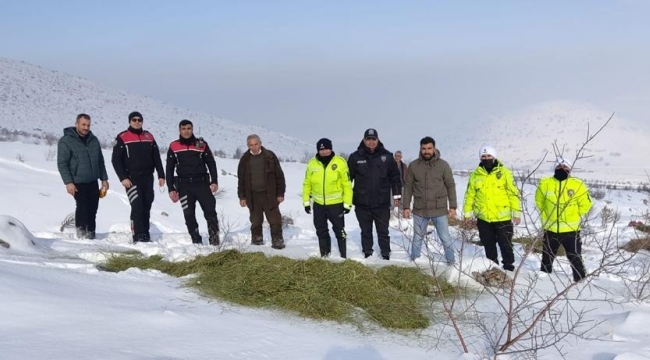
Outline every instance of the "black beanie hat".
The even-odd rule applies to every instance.
[[[129,123],[133,117],[138,117],[143,120],[143,117],[141,113],[137,111],[133,111],[135,112],[131,112],[128,117]]]
[[[321,150],[326,149],[332,150],[332,141],[326,138],[321,138],[317,143],[317,150]]]

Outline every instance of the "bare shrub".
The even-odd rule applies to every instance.
[[[282,225],[283,229],[285,229],[289,227],[294,225],[294,220],[292,214],[283,214],[282,217]]]
[[[305,150],[300,160],[300,163],[308,163],[314,156],[313,152],[307,151]]]
[[[20,153],[16,155],[16,160],[22,163],[26,162],[25,161],[25,158],[23,154]]]
[[[620,247],[621,249],[629,252],[636,253],[643,250],[650,252],[650,236],[644,236],[646,237],[636,238],[631,240],[625,244]]]
[[[57,149],[52,146],[50,146],[46,152],[44,154],[45,160],[48,161],[52,161],[56,159],[57,155]]]
[[[607,193],[606,189],[605,189],[601,187],[596,187],[598,188],[594,188],[590,189],[590,196],[594,199],[598,200],[602,200],[606,197]]]
[[[214,195],[215,198],[218,199],[223,199],[227,191],[225,188],[219,187],[217,191]]]
[[[620,219],[621,214],[606,205],[601,209],[600,215],[601,221],[601,226],[606,228],[609,224],[618,222]]]

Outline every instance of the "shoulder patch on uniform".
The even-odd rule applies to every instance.
[[[573,197],[575,193],[576,192],[572,189],[569,189],[568,192],[569,197]]]
[[[501,179],[502,175],[502,172],[500,171],[499,170],[496,174],[497,179]]]
[[[387,158],[387,155],[381,155],[381,158],[382,162],[385,162]]]
[[[337,164],[333,164],[332,166],[332,170],[336,170],[338,168]]]

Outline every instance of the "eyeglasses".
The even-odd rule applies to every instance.
[[[142,118],[133,118],[129,121],[136,122],[143,122]]]

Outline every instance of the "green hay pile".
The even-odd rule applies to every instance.
[[[170,275],[178,277],[197,273],[186,284],[207,296],[246,306],[288,310],[309,318],[353,322],[355,314],[362,313],[382,326],[394,329],[420,329],[429,326],[429,319],[423,306],[427,300],[435,299],[442,291],[448,294],[455,291],[444,279],[439,281],[415,268],[392,266],[383,267],[376,271],[358,262],[349,260],[337,263],[316,258],[297,260],[279,256],[268,257],[259,252],[241,253],[232,249],[183,262],[168,262],[157,256],[146,258],[139,256],[118,256],[111,258],[101,266],[102,270],[117,272],[133,267],[144,269],[155,269]]]

